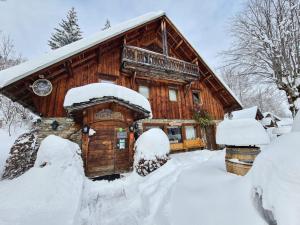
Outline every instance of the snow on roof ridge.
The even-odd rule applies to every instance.
[[[118,24],[107,29],[99,32],[89,37],[87,37],[55,50],[53,50],[45,54],[40,57],[27,61],[16,66],[0,71],[0,89],[29,75],[56,63],[71,56],[87,49],[93,46],[111,38],[117,35],[139,26],[167,14],[163,11],[158,11],[156,12],[151,12]]]

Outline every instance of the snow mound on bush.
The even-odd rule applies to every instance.
[[[291,132],[293,133],[286,134],[276,139],[258,155],[251,170],[251,176],[254,190],[256,191],[258,195],[262,197],[262,206],[264,210],[271,211],[278,225],[290,225],[299,224],[300,200],[300,162],[299,164],[300,157],[299,144],[300,136],[300,132]]]
[[[140,159],[149,160],[155,160],[158,156],[158,158],[166,156],[169,153],[170,149],[170,145],[168,137],[161,129],[157,128],[153,128],[143,133],[137,140],[135,144],[135,161],[139,161]]]
[[[265,144],[269,144],[270,140],[268,134],[260,123],[254,119],[242,119],[232,120],[226,119],[219,124],[217,128],[216,139],[217,143],[220,144],[240,146],[258,145]]]
[[[79,146],[74,143],[56,136],[51,135],[43,140],[39,149],[34,167],[29,170],[24,174],[13,180],[7,180],[0,182],[0,209],[1,213],[0,218],[0,225],[20,224],[25,225],[54,225],[69,225],[74,224],[80,207],[84,176],[83,164],[81,159]]]

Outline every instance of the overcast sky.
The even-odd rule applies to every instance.
[[[220,65],[221,59],[216,55],[221,51],[229,47],[230,37],[228,33],[228,22],[242,7],[243,0],[151,0],[56,0],[0,0],[0,30],[10,35],[14,42],[18,52],[28,59],[34,58],[46,52],[51,51],[47,44],[47,42],[53,30],[73,5],[78,13],[79,24],[83,32],[83,36],[88,36],[100,30],[104,26],[106,19],[110,20],[112,25],[146,13],[152,11],[162,10],[166,11],[167,15],[195,48],[196,48],[209,65],[215,69]]]

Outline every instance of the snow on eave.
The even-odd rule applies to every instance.
[[[16,66],[7,69],[0,72],[0,89],[11,84],[45,68],[65,59],[83,51],[107,40],[151,21],[166,15],[164,11],[158,11],[156,12],[151,12],[135,18],[116,25],[106,30],[100,32],[90,37],[84,38],[80,40],[52,51],[46,54],[41,57],[31,60],[25,62]]]

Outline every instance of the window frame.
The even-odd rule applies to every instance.
[[[192,90],[192,95],[193,105],[202,105],[201,91],[199,90]],[[198,101],[200,102],[196,103],[194,100],[194,94],[198,94]]]
[[[145,98],[150,99],[150,87],[146,85],[139,85],[138,88],[138,93],[139,93],[145,97]],[[140,91],[141,86],[142,87],[149,89],[148,90],[148,97],[144,96]]]
[[[178,89],[173,87],[169,87],[168,92],[168,97],[170,102],[178,102]],[[170,92],[173,91],[175,92],[175,96],[176,98],[177,99],[173,100],[171,98]]]

